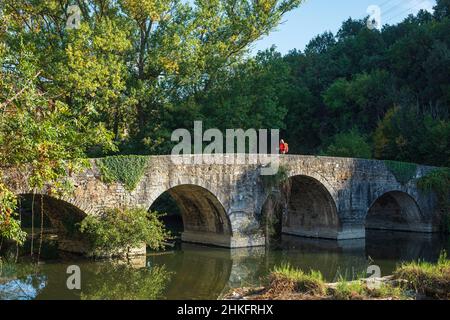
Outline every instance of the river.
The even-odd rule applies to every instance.
[[[368,231],[367,238],[363,240],[337,241],[321,240],[285,236],[270,249],[260,248],[229,250],[185,243],[176,249],[163,252],[151,252],[145,257],[137,258],[130,261],[95,261],[65,254],[57,251],[51,243],[46,243],[39,262],[33,261],[26,254],[20,257],[17,263],[3,262],[1,266],[0,285],[0,299],[216,299],[233,287],[249,286],[262,284],[273,267],[285,263],[307,270],[312,269],[321,271],[328,282],[336,281],[341,277],[348,279],[364,276],[369,265],[376,265],[380,267],[382,275],[389,275],[400,262],[420,259],[435,263],[443,249],[450,251],[450,241],[445,237],[427,234],[377,231]],[[66,284],[68,276],[67,269],[71,265],[80,266],[81,276],[81,290],[69,290]]]

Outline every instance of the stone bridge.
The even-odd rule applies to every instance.
[[[182,214],[184,229],[182,236],[183,241],[234,248],[265,245],[263,212],[269,210],[280,212],[282,232],[291,235],[342,240],[364,238],[366,228],[410,231],[415,232],[434,232],[439,230],[439,214],[434,195],[424,194],[418,190],[414,178],[406,184],[399,183],[383,161],[309,156],[286,155],[279,158],[280,164],[289,179],[283,188],[268,188],[261,174],[261,164],[175,164],[169,156],[151,156],[146,170],[135,190],[130,192],[120,183],[105,184],[102,180],[100,171],[93,159],[91,168],[69,176],[75,188],[71,195],[59,198],[53,196],[46,190],[41,191],[42,196],[34,199],[45,199],[43,203],[51,221],[65,234],[70,233],[66,230],[87,215],[96,215],[108,208],[123,206],[150,208],[159,197],[167,192],[174,198]],[[3,171],[3,180],[17,195],[28,196],[33,192],[28,186],[26,172],[11,169]],[[432,167],[417,166],[416,179],[430,171]],[[274,195],[278,194],[279,201],[274,201]]]

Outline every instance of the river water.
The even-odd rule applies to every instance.
[[[67,255],[57,251],[50,242],[46,244],[39,262],[33,261],[26,255],[20,257],[17,263],[5,261],[0,265],[0,299],[216,299],[234,287],[258,285],[263,284],[272,267],[285,263],[307,270],[320,270],[328,282],[336,281],[341,277],[348,279],[364,276],[369,265],[376,265],[380,267],[382,275],[389,275],[398,263],[419,259],[436,262],[442,250],[450,251],[450,242],[448,237],[427,234],[375,231],[368,231],[367,238],[363,240],[335,241],[310,239],[285,236],[270,249],[260,248],[230,250],[183,243],[178,249],[155,253],[129,261],[95,261]],[[79,265],[81,273],[81,290],[68,290],[67,285],[67,268],[72,265]]]

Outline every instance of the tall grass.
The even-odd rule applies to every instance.
[[[346,281],[344,277],[341,277],[334,291],[333,296],[338,300],[344,300],[363,299],[365,292],[365,288],[361,280],[351,281]]]
[[[323,276],[321,272],[312,270],[306,274],[303,270],[292,267],[290,264],[282,264],[281,266],[275,267],[271,273],[270,278],[272,293],[278,294],[295,292],[314,295],[326,295],[326,288]]]
[[[373,299],[371,298],[380,299],[404,299],[408,298],[404,292],[400,287],[394,287],[393,285],[386,283],[380,283],[377,287],[369,288],[366,280],[362,280],[346,281],[346,278],[341,277],[336,287],[332,293],[333,298],[339,300],[354,300]]]
[[[450,299],[450,261],[447,257],[447,254],[444,250],[441,254],[437,264],[434,264],[423,261],[419,261],[404,263],[395,270],[394,275],[397,279],[400,279],[408,281],[406,285],[408,289],[412,289],[419,293],[429,297],[441,299]]]
[[[403,288],[395,287],[387,283],[382,283],[376,288],[369,288],[366,281],[361,278],[360,280],[348,281],[345,277],[341,275],[336,285],[326,284],[322,275],[319,271],[312,270],[307,273],[300,269],[295,268],[288,264],[283,264],[274,268],[270,275],[270,288],[268,292],[270,296],[280,296],[298,293],[324,298],[330,298],[338,300],[359,300],[375,298],[378,299],[398,299],[407,298],[402,289]]]

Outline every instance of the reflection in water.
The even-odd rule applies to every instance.
[[[32,300],[36,298],[41,291],[45,288],[47,280],[47,276],[38,272],[34,265],[28,264],[20,265],[18,264],[0,260],[0,300]]]
[[[270,270],[275,266],[285,262],[306,270],[313,269],[321,271],[327,281],[336,280],[339,275],[349,278],[364,275],[368,265],[373,264],[379,265],[384,275],[390,274],[397,264],[403,261],[422,259],[435,263],[441,250],[450,248],[448,240],[435,235],[377,231],[368,231],[367,239],[342,241],[321,240],[284,236],[278,248],[268,250],[264,248],[238,249],[232,250],[185,244],[178,250],[168,252],[149,254],[147,258],[138,259],[129,263],[111,262],[98,262],[71,257],[60,258],[37,266],[25,261],[15,264],[2,263],[0,277],[0,299],[216,299],[231,287],[258,285],[262,283]],[[82,273],[81,282],[82,290],[69,291],[66,286],[68,265],[79,265]]]
[[[163,298],[162,292],[170,279],[171,273],[167,271],[164,266],[156,266],[149,268],[134,269],[126,265],[103,265],[96,270],[94,274],[89,275],[89,281],[85,286],[81,293],[81,299],[86,300],[96,300],[101,299],[114,300],[118,300],[122,299],[127,300],[154,300]]]
[[[442,250],[450,251],[450,239],[448,235],[417,233],[367,230],[366,251],[367,255],[374,259],[376,263],[381,267],[382,275],[389,275],[399,262],[417,260],[422,260],[430,262],[436,262]]]

